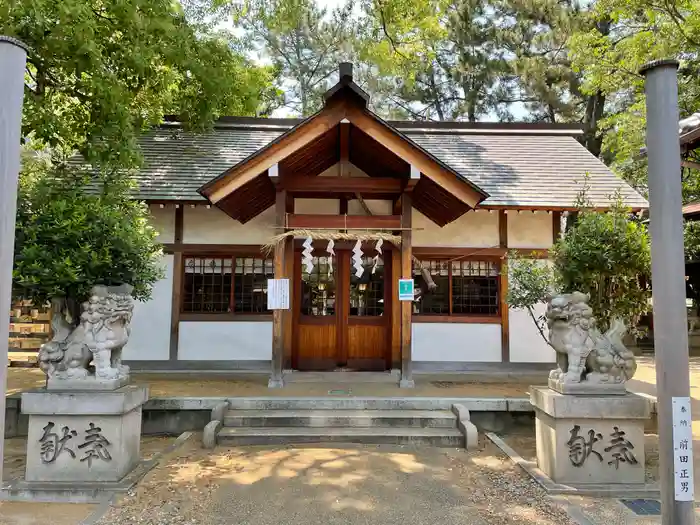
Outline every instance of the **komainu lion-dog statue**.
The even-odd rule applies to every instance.
[[[123,285],[119,287],[94,286],[90,296],[82,305],[82,311],[78,325],[74,327],[67,319],[63,311],[54,309],[52,323],[54,336],[52,340],[41,347],[38,356],[40,368],[44,371],[50,380],[111,380],[128,378],[129,368],[121,363],[121,353],[129,338],[133,307],[130,285]]]
[[[555,295],[548,299],[546,317],[549,330],[549,342],[556,352],[558,368],[550,372],[549,379],[550,387],[559,389],[578,384],[582,387],[589,387],[592,392],[601,388],[608,390],[617,388],[623,393],[626,381],[632,378],[636,370],[636,362],[633,352],[627,349],[621,340],[626,332],[625,323],[618,319],[612,319],[610,328],[603,334],[596,327],[596,322],[591,308],[588,304],[589,296],[579,292]]]

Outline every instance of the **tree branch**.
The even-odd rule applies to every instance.
[[[383,32],[386,37],[391,45],[394,51],[399,55],[408,60],[408,57],[399,50],[395,41],[389,33],[384,13],[382,7],[381,0],[377,0],[377,4],[379,9],[381,23]]]
[[[532,307],[528,306],[526,308],[535,325],[536,326],[539,333],[545,342],[552,348],[556,350],[549,340],[545,335],[539,323],[536,318],[532,309]]]

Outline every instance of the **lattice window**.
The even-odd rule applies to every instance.
[[[272,259],[251,258],[235,257],[235,264],[234,291],[234,312],[247,313],[261,313],[267,311],[267,280],[274,277],[274,268]]]
[[[470,314],[493,315],[498,314],[499,294],[498,264],[491,261],[454,261],[452,265],[452,314]]]
[[[428,271],[436,287],[432,292],[422,274],[421,269],[414,265],[414,280],[416,289],[420,289],[418,300],[413,303],[414,314],[433,315],[497,315],[499,311],[499,266],[497,262],[491,261],[464,260],[460,261],[438,260],[422,260],[423,268]]]
[[[184,266],[184,289],[182,311],[188,313],[262,313],[267,311],[267,279],[274,276],[272,260],[252,257],[187,257]]]
[[[437,286],[434,290],[428,292],[428,284],[423,277],[421,269],[414,265],[414,287],[421,290],[419,298],[414,304],[414,314],[449,315],[450,311],[449,304],[449,295],[450,291],[449,280],[449,272],[450,266],[448,261],[432,260],[426,260],[422,262],[424,269],[428,271],[432,280]]]
[[[382,257],[378,258],[377,266],[374,273],[371,272],[374,265],[374,261],[373,257],[366,256],[362,258],[364,270],[363,276],[359,278],[355,276],[354,268],[349,269],[351,273],[350,292],[350,309],[349,314],[352,316],[382,316],[384,312],[384,280],[385,276],[384,269],[384,265]]]
[[[333,259],[333,271],[329,276],[329,268],[331,264],[329,257],[313,257],[313,270],[308,274],[302,264],[302,287],[301,312],[303,315],[318,316],[330,316],[335,315],[336,307],[336,285],[335,278],[337,271],[335,264],[335,259]]]

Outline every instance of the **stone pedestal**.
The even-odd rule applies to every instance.
[[[148,388],[143,386],[129,385],[111,391],[49,390],[38,390],[22,393],[21,412],[29,415],[25,482],[68,482],[83,483],[116,482],[125,477],[140,461],[141,406],[148,400]]]
[[[536,442],[538,467],[556,483],[578,487],[594,485],[608,485],[612,488],[621,485],[643,485],[645,480],[644,426],[650,415],[649,400],[635,394],[615,395],[564,395],[545,387],[532,387],[530,400],[536,411]]]

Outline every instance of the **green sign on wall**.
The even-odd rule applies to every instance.
[[[399,301],[413,301],[414,297],[414,283],[413,279],[399,279]]]

